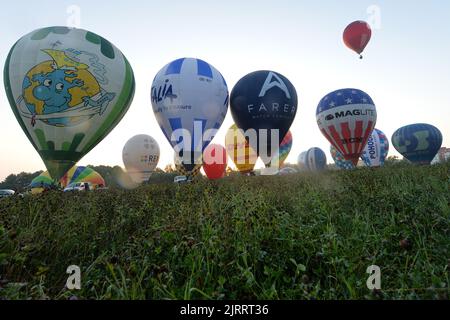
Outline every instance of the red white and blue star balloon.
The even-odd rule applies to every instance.
[[[316,114],[318,126],[323,134],[336,149],[343,155],[345,159],[350,161],[356,165],[375,127],[377,119],[377,113],[375,105],[371,97],[366,93],[357,89],[342,89],[333,92],[325,96],[319,103]]]

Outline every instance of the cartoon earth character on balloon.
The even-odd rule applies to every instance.
[[[60,127],[74,126],[90,119],[96,115],[104,112],[108,105],[115,98],[115,93],[106,93],[101,87],[100,83],[90,71],[90,67],[83,63],[78,62],[76,57],[72,50],[63,51],[53,50],[41,50],[52,59],[43,62],[32,68],[26,75],[23,82],[23,100],[26,106],[21,112],[25,117],[30,118],[33,126],[40,120],[49,125]],[[83,53],[77,52],[78,55]]]
[[[53,180],[58,181],[82,158],[107,136],[121,120],[127,111],[133,99],[135,88],[134,74],[130,64],[122,52],[105,38],[86,30],[55,26],[35,30],[21,37],[11,49],[6,60],[4,70],[4,84],[9,103],[15,116],[26,135],[42,159]]]

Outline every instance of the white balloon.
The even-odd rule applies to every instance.
[[[305,151],[300,154],[298,158],[298,162],[297,162],[299,167],[300,167],[301,170],[305,170],[307,169],[306,167],[306,163],[307,157],[306,159],[307,153],[307,151]]]
[[[160,157],[160,148],[156,140],[147,135],[137,135],[129,140],[126,144],[123,150],[123,161],[126,169],[132,180],[137,183],[142,183],[149,180],[152,174],[155,170],[158,164]]]
[[[208,134],[208,130],[220,128],[227,114],[229,98],[227,85],[222,75],[214,67],[199,59],[189,58],[182,58],[174,61],[167,65],[157,74],[152,86],[151,97],[153,109],[156,118],[164,134],[174,148],[190,156],[191,160],[198,160],[201,164],[201,157],[211,138]],[[172,134],[176,131],[174,137],[176,141],[172,141]],[[178,130],[185,129],[184,133]]]
[[[387,156],[389,152],[389,141],[385,134],[381,131],[375,128],[369,139],[367,144],[361,157],[367,167],[379,167],[384,165]]]

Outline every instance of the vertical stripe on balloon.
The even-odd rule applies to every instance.
[[[345,148],[339,135],[339,134],[334,126],[330,126],[329,129],[332,137],[332,141],[334,141],[334,144],[337,149],[343,154],[345,154],[347,153]]]
[[[170,118],[169,121],[172,131],[172,133],[175,131],[183,128],[181,118]],[[175,146],[176,145],[182,142],[182,137],[180,137],[180,139],[176,142]],[[168,137],[169,141],[171,141],[172,145],[174,144],[174,143],[171,138],[172,137]]]
[[[353,143],[351,143],[351,140],[352,136],[351,131],[349,127],[349,123],[347,122],[343,123],[341,123],[341,130],[343,138],[346,142],[346,145],[348,149],[348,154],[353,154],[355,153],[353,149]]]
[[[194,127],[192,131],[193,133],[192,138],[191,136],[192,142],[191,147],[192,145],[192,151],[198,150],[197,149],[197,147],[199,143],[203,142],[201,151],[203,152],[210,142],[211,141],[203,141],[203,138],[205,134],[205,130],[207,122],[207,120],[205,119],[200,119],[196,118],[195,120],[194,118]],[[195,131],[195,124],[199,122],[201,122],[202,126],[202,135],[201,137],[197,137],[194,135],[198,132]]]
[[[356,121],[355,136],[355,137],[360,138],[358,137],[363,137],[363,121]],[[363,151],[364,145],[363,143],[358,140],[356,143],[355,152],[355,153],[359,154]]]
[[[167,77],[167,75],[176,74],[180,74],[182,66],[185,60],[185,58],[181,58],[172,62],[168,67],[165,74]]]
[[[212,70],[209,64],[202,60],[198,59],[197,58],[198,74],[200,76],[204,76],[212,79],[213,77],[213,75]]]

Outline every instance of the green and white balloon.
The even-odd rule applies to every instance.
[[[20,125],[43,160],[53,179],[58,180],[82,158],[107,136],[120,121],[127,111],[134,96],[135,84],[133,70],[122,52],[105,39],[91,32],[79,29],[71,29],[64,27],[50,27],[31,32],[23,37],[14,45],[9,54],[4,69],[4,80],[6,92],[12,109]]]

